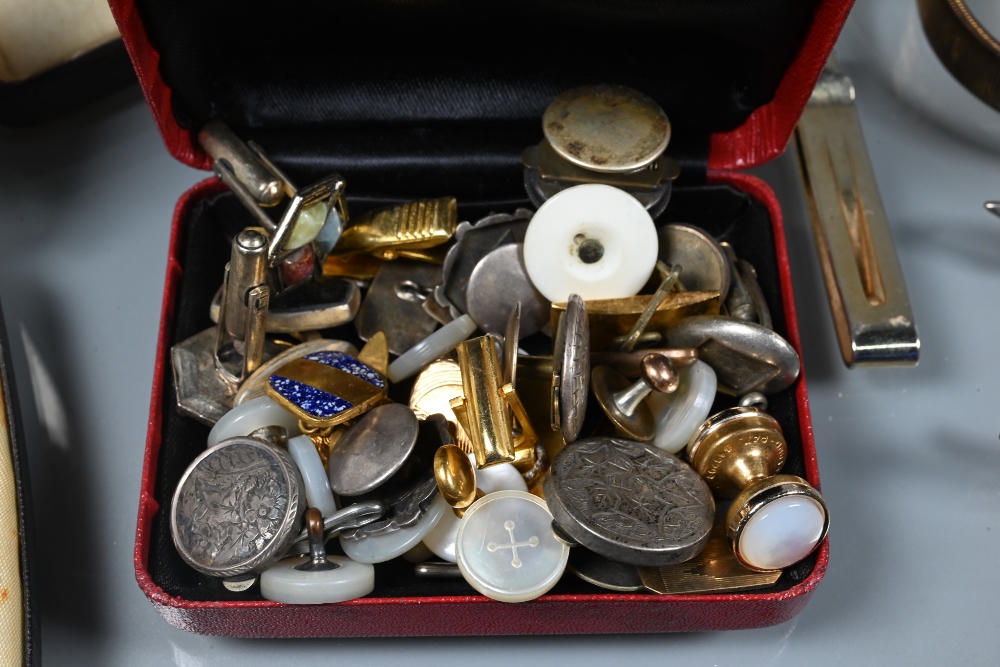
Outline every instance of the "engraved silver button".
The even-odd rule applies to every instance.
[[[589,323],[584,300],[572,293],[567,303],[566,310],[559,322],[556,334],[553,361],[554,365],[553,384],[552,429],[560,431],[566,442],[572,442],[580,435],[586,411],[587,399],[591,371]]]
[[[196,458],[181,478],[172,500],[170,520],[175,547],[187,564],[202,574],[227,578],[265,570],[281,558],[299,531],[302,513],[306,506],[302,483],[297,467],[287,453],[254,438],[236,437],[223,441]]]
[[[715,509],[714,500],[706,482],[687,464],[650,444],[614,437],[596,437],[578,441],[567,446],[555,457],[550,474],[544,485],[546,499],[555,521],[569,536],[585,547],[611,560],[634,565],[665,565],[684,561],[697,555],[707,543],[712,528]]]

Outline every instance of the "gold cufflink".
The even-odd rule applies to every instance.
[[[591,352],[615,349],[615,339],[623,340],[651,302],[653,295],[639,295],[625,298],[586,300],[586,310],[589,322]],[[646,345],[657,345],[665,339],[667,330],[687,317],[698,315],[718,314],[720,299],[718,292],[692,292],[669,293],[660,304],[644,328],[645,336],[639,341]],[[557,331],[559,322],[567,307],[567,303],[552,303],[552,331]]]
[[[639,567],[638,572],[645,589],[664,595],[733,592],[757,589],[774,585],[781,576],[781,571],[760,572],[744,567],[735,556],[726,536],[726,527],[723,518],[717,515],[708,543],[702,552],[690,560],[678,564],[656,567]]]
[[[445,243],[454,235],[457,224],[457,203],[454,197],[433,199],[411,202],[366,213],[342,233],[336,248],[336,255],[349,255],[359,253],[367,253],[386,260],[409,258],[441,264],[445,257],[432,249]]]
[[[517,458],[516,450],[532,448],[538,439],[520,399],[512,384],[504,383],[498,355],[492,338],[484,336],[461,342],[456,349],[462,376],[463,396],[451,400],[450,404],[464,430],[471,440],[478,468],[483,468],[501,463],[513,463]],[[515,440],[513,433],[514,425],[511,420],[511,411],[521,431]]]

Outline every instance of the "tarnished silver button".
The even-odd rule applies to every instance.
[[[401,469],[416,445],[418,433],[418,422],[416,416],[407,406],[399,404],[389,404],[374,408],[347,430],[339,440],[330,455],[328,463],[330,485],[334,492],[343,496],[357,496],[373,490],[386,482]]]
[[[542,121],[545,138],[538,145],[530,146],[522,153],[525,188],[532,201],[538,206],[564,189],[584,183],[602,183],[626,190],[655,216],[662,212],[668,203],[672,187],[671,181],[678,177],[680,168],[676,161],[664,155],[671,133],[669,120],[661,107],[648,96],[623,86],[596,84],[568,90],[554,99],[544,113]]]
[[[800,371],[800,359],[794,348],[779,334],[759,324],[720,316],[697,316],[686,318],[668,331],[667,342],[669,346],[698,348],[699,359],[710,365],[716,372],[720,391],[739,396],[754,391],[772,394],[788,387],[797,379]]]
[[[490,252],[476,265],[469,277],[466,298],[468,313],[483,332],[495,334],[504,334],[511,310],[517,304],[521,305],[519,337],[526,337],[541,330],[548,321],[550,313],[550,303],[534,286],[528,277],[524,264],[522,243],[512,243],[500,247]]]
[[[170,520],[175,547],[186,563],[202,574],[215,577],[232,577],[264,570],[281,559],[300,530],[302,513],[306,506],[302,483],[296,465],[286,453],[255,438],[235,437],[221,442],[195,459],[181,478],[172,500]]]
[[[602,556],[583,547],[578,546],[571,549],[567,569],[581,579],[603,589],[625,592],[645,591],[645,587],[639,573],[639,569],[634,565],[616,562]]]
[[[720,299],[724,299],[728,293],[731,280],[730,266],[727,258],[719,244],[703,230],[691,225],[674,223],[665,225],[658,230],[659,252],[659,259],[667,265],[683,267],[678,278],[686,291],[714,291],[720,293]]]
[[[544,485],[546,499],[555,521],[565,533],[585,547],[614,561],[636,565],[665,565],[684,561],[696,555],[707,543],[713,523],[715,504],[707,484],[689,465],[652,445],[616,437],[596,437],[578,441],[565,447],[553,461],[551,472]]]
[[[670,122],[662,108],[648,96],[626,87],[613,85],[592,85],[572,89],[561,94],[550,103],[543,116],[543,131],[550,145],[564,159],[583,168],[600,172],[630,172],[649,165],[665,151],[671,136]]]
[[[522,243],[533,212],[527,209],[518,209],[512,214],[493,214],[483,218],[472,224],[463,221],[457,226],[454,237],[456,243],[448,250],[442,268],[442,282],[435,290],[434,295],[439,304],[449,309],[454,318],[468,312],[466,293],[471,275],[476,266],[485,256],[498,247],[512,243]]]

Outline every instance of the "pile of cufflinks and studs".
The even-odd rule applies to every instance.
[[[766,587],[818,547],[828,530],[828,511],[821,495],[802,478],[781,473],[788,450],[780,425],[767,411],[768,395],[788,388],[800,374],[797,352],[775,331],[752,265],[694,225],[653,223],[666,206],[679,166],[664,154],[671,130],[662,108],[641,93],[615,86],[587,86],[556,97],[543,117],[544,140],[523,152],[525,187],[538,210],[518,209],[459,224],[455,198],[407,202],[349,220],[340,175],[297,189],[254,143],[245,144],[221,123],[208,124],[199,135],[218,175],[258,221],[238,233],[210,313],[216,325],[171,348],[177,406],[181,414],[211,426],[206,449],[187,468],[172,499],[170,525],[175,546],[187,565],[239,592],[256,585],[264,599],[296,604],[330,603],[364,596],[375,590],[375,564],[393,559],[424,577],[461,577],[482,594],[508,603],[535,599],[556,584],[566,571],[605,589],[666,594],[735,591]],[[351,323],[363,345],[323,338],[319,332]],[[717,391],[737,398],[737,405],[710,416]],[[521,340],[544,340],[546,354],[524,354]],[[716,498],[733,502],[716,519]],[[343,555],[326,552],[335,537]]]

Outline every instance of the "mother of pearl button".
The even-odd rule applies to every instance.
[[[260,578],[261,594],[265,599],[288,604],[320,604],[340,602],[365,596],[374,590],[375,580],[373,565],[356,562],[342,556],[327,556],[327,560],[339,567],[334,569],[315,571],[303,571],[295,569],[310,560],[309,555],[285,559],[262,573]]]
[[[524,263],[529,277],[537,289],[551,302],[566,302],[572,293],[579,294],[585,301],[635,296],[648,280],[657,260],[658,243],[656,230],[652,219],[642,204],[622,190],[604,184],[585,184],[566,189],[546,201],[533,216],[525,235],[523,250]]]
[[[529,493],[518,491],[500,491],[483,497],[467,510],[460,524],[456,544],[457,565],[466,581],[483,595],[503,602],[521,602],[535,599],[551,589],[564,573],[570,548],[554,537],[551,529],[552,517],[544,501]]]
[[[288,452],[297,465],[304,481],[305,492],[308,506],[319,510],[324,518],[338,511],[330,486],[326,470],[312,440],[307,435],[301,435],[288,440]]]
[[[825,512],[818,502],[806,496],[794,495],[774,500],[755,512],[743,529],[737,547],[743,560],[752,566],[764,570],[782,569],[802,560],[816,548],[824,533]]]
[[[440,494],[438,493],[428,509],[415,525],[403,528],[387,533],[367,536],[360,539],[349,540],[341,536],[340,543],[343,550],[353,560],[364,563],[378,563],[390,560],[403,554],[422,541],[447,512],[451,514],[451,508]]]
[[[258,429],[275,425],[283,427],[290,438],[300,433],[297,418],[270,398],[265,395],[247,401],[237,406],[222,416],[211,430],[208,437],[208,447],[212,447],[229,438],[239,436],[246,436]]]
[[[418,372],[435,360],[454,349],[460,343],[468,338],[476,330],[477,325],[469,315],[462,315],[439,329],[399,357],[389,365],[387,375],[390,382],[397,383],[410,377]]]
[[[503,463],[476,471],[476,487],[486,495],[507,490],[527,492],[527,486],[522,476],[511,463]],[[456,540],[461,520],[454,512],[446,512],[434,529],[424,538],[423,543],[439,558],[452,563],[456,562]],[[475,455],[468,454],[470,461],[475,465]]]
[[[680,384],[676,392],[671,394],[654,392],[646,399],[656,421],[656,434],[652,442],[658,447],[674,455],[683,449],[699,427],[709,415],[716,395],[717,382],[714,370],[704,362],[697,360],[692,364],[679,370]]]

